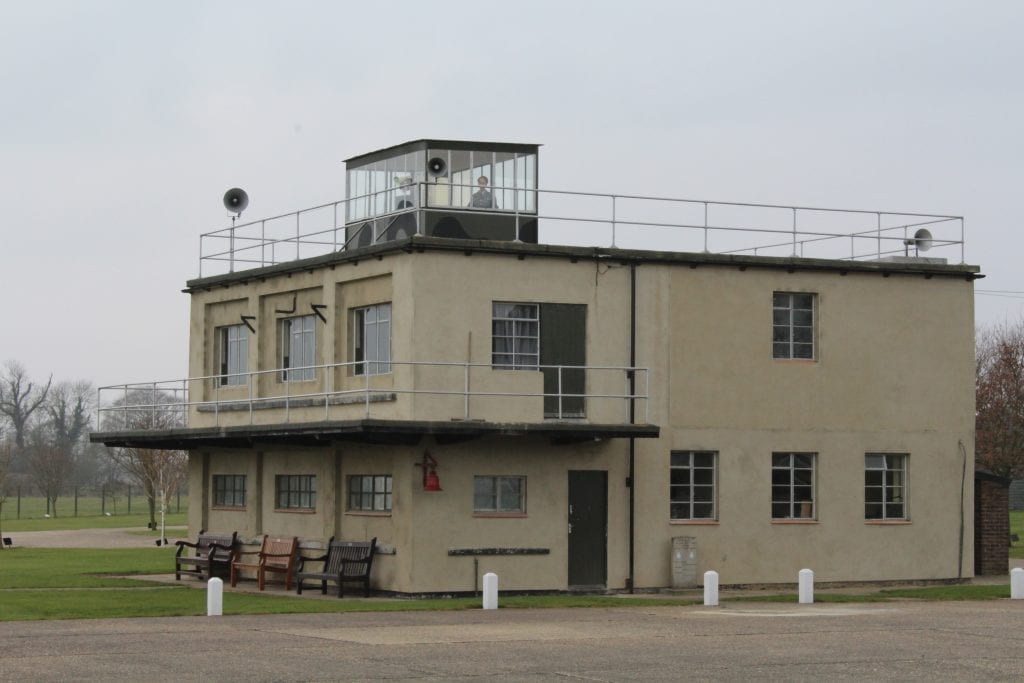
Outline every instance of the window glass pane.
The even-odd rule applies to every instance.
[[[474,510],[496,510],[496,505],[495,481],[493,477],[474,477]]]
[[[813,467],[814,459],[814,455],[803,453],[805,454],[792,454],[794,467],[808,469]]]

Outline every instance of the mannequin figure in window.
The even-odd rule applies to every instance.
[[[495,208],[495,205],[492,193],[488,188],[489,180],[487,176],[480,176],[477,180],[478,190],[472,194],[469,208],[477,208],[488,209]]]
[[[394,183],[398,187],[395,196],[395,210],[401,210],[413,207],[411,191],[413,183],[411,176],[396,177]]]

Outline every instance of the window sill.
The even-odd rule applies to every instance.
[[[211,506],[209,510],[213,511],[236,512],[243,512],[247,511],[247,506]]]
[[[289,514],[307,514],[309,515],[316,514],[316,509],[300,508],[275,508],[274,511],[276,513]]]
[[[777,358],[773,358],[774,362],[783,364],[806,365],[816,365],[819,361],[816,359],[797,359]]]
[[[698,526],[702,525],[709,526],[717,526],[721,523],[716,519],[670,519],[670,525],[679,525]]]
[[[775,524],[782,525],[811,525],[818,524],[820,520],[812,519],[800,519],[772,519],[771,522],[774,526]]]
[[[473,516],[475,518],[526,518],[529,516],[524,512],[496,512],[474,511]]]
[[[359,510],[347,510],[344,515],[373,517],[392,517],[392,511],[381,511]]]
[[[908,519],[881,519],[879,520],[865,520],[865,525],[874,525],[885,526],[894,525],[898,526],[903,525],[909,525],[913,522]]]

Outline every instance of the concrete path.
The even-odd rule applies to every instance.
[[[1024,675],[1024,602],[1006,600],[971,603],[893,603],[857,606],[733,604],[719,608],[689,607],[520,610],[208,617],[0,623],[0,681],[200,681],[361,681],[365,680],[500,681],[853,680],[1020,680]]]
[[[29,547],[38,548],[51,547],[90,548],[115,548],[150,547],[155,544],[156,537],[148,534],[144,527],[121,528],[41,531],[29,532],[4,532],[4,536],[12,538],[14,547]],[[167,537],[172,546],[175,540],[185,539],[187,535],[186,527],[167,527]]]

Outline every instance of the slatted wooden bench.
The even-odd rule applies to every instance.
[[[237,551],[237,532],[225,534],[208,533],[204,530],[200,530],[195,543],[180,540],[176,541],[177,549],[175,557],[175,579],[180,580],[182,574],[192,575],[204,580],[217,576],[223,578],[228,576]],[[192,549],[191,553],[186,552],[186,548]]]
[[[263,591],[267,572],[284,574],[285,590],[291,589],[299,540],[295,537],[274,537],[264,535],[259,551],[238,552],[232,564],[230,574],[231,586],[235,588],[240,570],[254,570],[257,575],[258,590]],[[243,556],[255,556],[253,560],[246,561]]]
[[[362,582],[365,596],[369,597],[369,581],[377,538],[367,541],[335,541],[332,537],[328,544],[327,554],[312,558],[300,558],[296,574],[298,595],[302,594],[304,580],[320,581],[321,593],[326,595],[327,581],[337,582],[339,599],[344,596],[344,583]],[[307,567],[311,563],[321,563],[322,567],[318,571]]]

